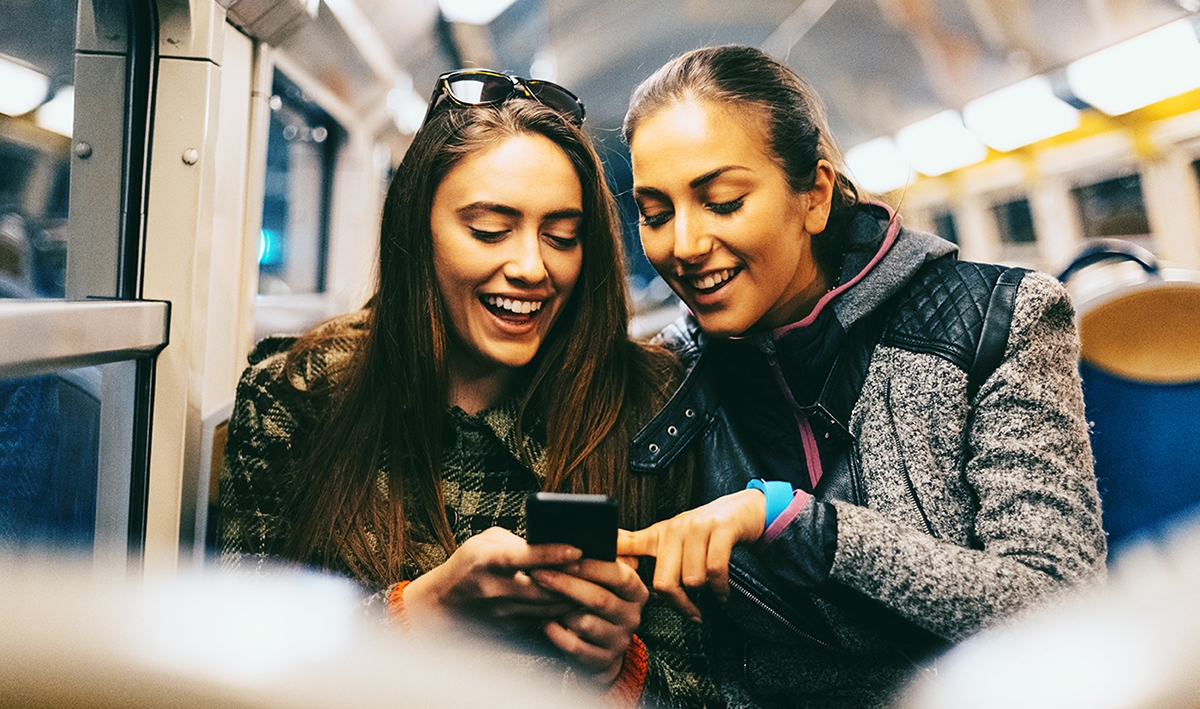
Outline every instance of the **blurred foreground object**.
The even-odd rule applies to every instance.
[[[1081,368],[1088,420],[1093,424],[1092,443],[1103,506],[1104,526],[1110,537],[1110,549],[1116,550],[1140,531],[1150,531],[1161,522],[1200,501],[1200,359],[1200,272],[1160,267],[1152,253],[1131,243],[1112,239],[1096,239],[1059,276],[1068,286],[1078,313],[1081,346]]]
[[[1006,628],[979,634],[940,659],[936,672],[919,676],[897,707],[901,709],[1191,709],[1200,706],[1200,508],[1156,541],[1146,537],[1128,545],[1111,567],[1108,590],[1036,613]]]
[[[439,639],[410,644],[395,630],[364,616],[357,587],[337,578],[284,569],[267,575],[239,575],[214,569],[177,578],[148,578],[140,582],[98,578],[86,566],[43,557],[0,558],[0,707],[289,707],[487,707],[521,709],[593,705],[590,696],[564,695],[560,680],[547,678],[544,685],[488,664],[489,648],[478,641]]]

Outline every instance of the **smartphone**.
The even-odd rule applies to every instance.
[[[529,544],[563,543],[579,548],[583,553],[583,557],[606,561],[616,561],[618,502],[607,495],[595,495],[539,492],[530,495],[527,500],[527,540]]]

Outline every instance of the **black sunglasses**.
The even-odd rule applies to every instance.
[[[581,125],[584,119],[585,111],[582,101],[570,91],[552,82],[534,79],[527,79],[485,69],[465,69],[442,74],[437,80],[423,124],[442,106],[449,104],[460,107],[497,105],[514,98],[536,100],[559,113],[576,125]]]

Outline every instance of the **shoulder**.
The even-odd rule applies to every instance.
[[[303,335],[276,335],[265,338],[258,343],[248,356],[249,366],[243,375],[243,383],[248,379],[263,384],[273,380],[298,392],[320,391],[337,384],[368,335],[369,314],[366,310],[359,310],[321,323]]]
[[[689,312],[665,327],[650,341],[651,345],[662,347],[671,352],[686,366],[692,365],[699,356],[706,340],[697,320]]]
[[[1015,299],[1029,271],[995,264],[961,261],[951,258],[939,258],[921,267],[892,301],[892,310],[882,337],[883,344],[943,357],[965,371],[971,371],[978,354],[991,348],[1003,353],[1013,318]]]

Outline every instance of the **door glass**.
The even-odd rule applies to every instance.
[[[75,0],[6,0],[0,30],[0,298],[62,297],[64,293],[66,260],[66,226],[69,190],[69,159],[74,107],[74,37],[76,22]]]

